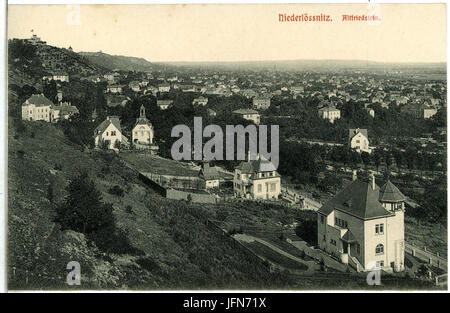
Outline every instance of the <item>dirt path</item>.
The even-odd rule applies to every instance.
[[[306,275],[310,275],[314,273],[318,268],[318,264],[314,261],[306,261],[287,252],[268,242],[264,240],[250,235],[242,234],[237,234],[233,236],[238,241],[250,243],[255,241],[260,243],[264,245],[274,251],[296,262],[307,266],[307,270],[303,271],[297,271],[296,270],[297,274]]]

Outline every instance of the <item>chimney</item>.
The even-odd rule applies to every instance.
[[[354,169],[352,175],[352,179],[354,182],[357,178],[357,171],[355,170]]]

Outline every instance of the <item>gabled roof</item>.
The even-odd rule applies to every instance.
[[[322,112],[327,111],[327,112],[334,111],[340,111],[340,110],[332,106],[329,106],[321,108],[318,110]]]
[[[233,113],[238,114],[244,115],[245,114],[259,114],[258,112],[252,109],[239,109],[234,111],[233,112]]]
[[[334,197],[323,205],[318,212],[328,216],[333,210],[339,210],[362,219],[369,219],[378,217],[389,216],[393,214],[385,209],[379,201],[380,188],[375,183],[375,189],[372,188],[372,183],[367,182],[356,179],[349,184]]]
[[[169,105],[173,103],[173,100],[157,100],[157,105],[160,105],[169,104]]]
[[[350,230],[347,230],[347,231],[342,238],[342,240],[348,243],[357,242],[357,241],[354,235],[352,234]]]
[[[102,133],[107,129],[110,124],[112,124],[121,132],[120,122],[119,117],[115,116],[108,116],[106,120],[103,121],[100,125],[95,128],[95,133]]]
[[[401,202],[406,200],[406,198],[401,192],[389,179],[380,189],[379,201],[386,202]]]
[[[349,129],[349,140],[351,140],[355,135],[359,133],[363,134],[366,138],[368,138],[367,129],[362,129],[356,128],[358,129]]]
[[[200,177],[206,180],[210,180],[219,179],[220,177],[220,175],[216,167],[212,167],[207,163],[205,163],[200,170],[199,174],[199,178]]]
[[[256,159],[258,160],[253,160],[241,162],[236,168],[240,170],[244,173],[266,172],[276,171],[276,169],[272,162],[261,158]]]
[[[26,100],[26,101],[21,105],[26,106],[30,104],[34,104],[36,106],[50,106],[54,105],[51,101],[42,94],[34,94]]]

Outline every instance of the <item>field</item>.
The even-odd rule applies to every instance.
[[[438,252],[442,256],[448,259],[447,240],[447,231],[446,227],[439,223],[418,222],[415,218],[405,216],[405,240],[410,243],[422,248],[427,246],[427,250],[435,253]]]
[[[166,175],[185,176],[198,176],[198,170],[195,170],[187,163],[180,162],[152,155],[148,153],[124,152],[120,154],[120,157],[135,168],[141,172],[150,172],[156,174]]]

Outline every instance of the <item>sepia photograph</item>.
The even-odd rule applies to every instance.
[[[447,291],[448,244],[447,181],[447,3],[347,3],[157,4],[148,2],[137,4],[78,4],[56,0],[57,4],[7,3],[6,8],[5,69],[5,185],[2,199],[5,205],[5,283],[8,292],[85,291],[164,292],[184,291],[323,292]],[[216,299],[195,297],[195,293],[176,304],[181,309],[267,308],[264,297]]]

